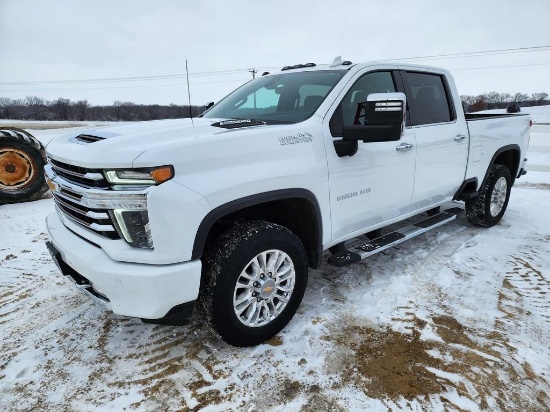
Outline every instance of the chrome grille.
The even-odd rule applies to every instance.
[[[120,237],[116,230],[110,215],[107,210],[99,209],[92,209],[72,200],[79,195],[71,191],[66,190],[62,190],[58,193],[54,193],[53,196],[56,204],[63,213],[66,216],[75,222],[101,235],[110,239],[120,239]]]
[[[68,181],[85,187],[102,188],[108,188],[109,186],[103,174],[102,170],[98,169],[89,169],[82,167],[72,165],[48,158],[48,161],[55,173]]]

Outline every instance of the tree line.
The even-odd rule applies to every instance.
[[[92,105],[86,100],[72,101],[64,98],[60,98],[49,101],[36,96],[29,96],[24,99],[12,99],[0,97],[0,119],[37,120],[92,121],[139,121],[163,119],[196,117],[204,111],[207,106],[167,105],[148,104],[147,105],[116,101],[111,105]],[[463,108],[467,112],[473,112],[490,109],[503,109],[512,105],[523,106],[537,106],[550,104],[547,93],[534,93],[529,95],[522,93],[511,94],[507,93],[489,92],[478,96],[466,95],[460,96]]]
[[[476,96],[468,95],[460,95],[463,108],[465,112],[473,112],[492,109],[502,109],[507,108],[513,105],[521,107],[549,105],[550,101],[547,100],[549,94],[542,92],[529,95],[522,93],[508,94],[510,93],[499,93],[494,91]]]
[[[146,105],[127,102],[116,101],[111,105],[92,105],[86,100],[72,101],[64,98],[60,98],[49,101],[36,96],[29,96],[24,99],[12,99],[0,97],[0,119],[37,120],[89,121],[139,121],[163,119],[196,117],[204,111],[206,106],[198,106],[178,105],[173,104],[167,105],[150,104]]]

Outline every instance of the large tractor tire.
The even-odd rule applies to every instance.
[[[39,199],[48,189],[44,176],[44,167],[46,160],[46,156],[44,146],[35,138],[29,133],[21,129],[10,127],[0,127],[0,204],[6,204],[31,201]]]

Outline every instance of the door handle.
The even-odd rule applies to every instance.
[[[408,143],[401,143],[400,145],[396,147],[396,151],[405,151],[409,150],[413,148],[413,145]]]
[[[455,142],[456,141],[459,142],[465,139],[466,139],[466,137],[468,136],[459,134],[454,137]]]

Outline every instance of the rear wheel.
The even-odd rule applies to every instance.
[[[307,257],[300,239],[293,233],[284,227],[264,221],[251,221],[238,224],[220,237],[205,254],[203,258],[203,277],[199,307],[211,328],[227,343],[237,346],[249,346],[256,345],[275,335],[286,326],[295,313],[301,302],[307,283]]]
[[[22,202],[35,200],[42,196],[48,188],[45,181],[44,176],[45,153],[43,145],[31,135],[23,130],[14,128],[0,128],[0,204]]]
[[[490,227],[498,223],[504,214],[508,204],[511,187],[511,175],[509,169],[503,165],[496,164],[491,167],[485,186],[482,189],[480,195],[475,199],[470,201],[466,201],[466,214],[469,221],[474,224],[485,227]]]

